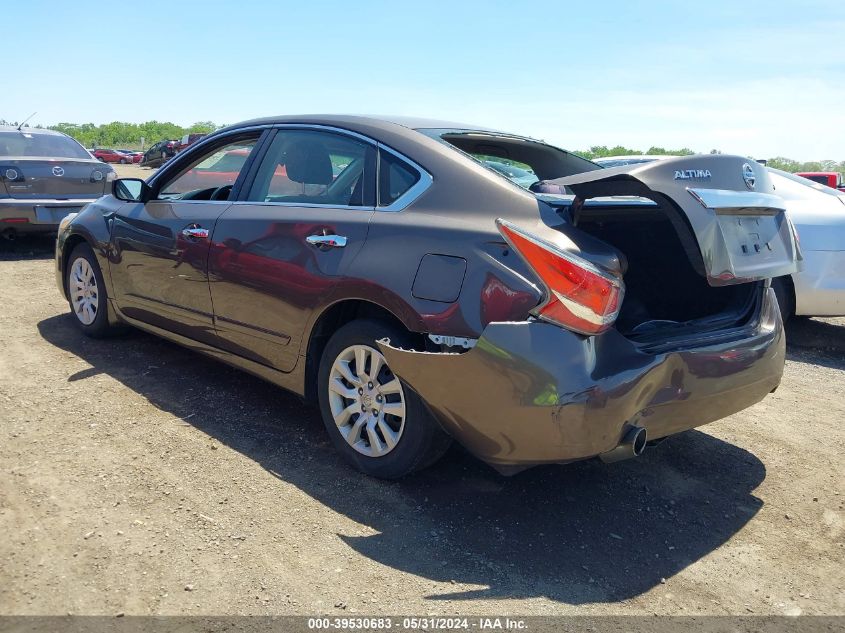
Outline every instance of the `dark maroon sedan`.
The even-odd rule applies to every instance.
[[[639,455],[648,442],[725,417],[757,402],[779,385],[784,361],[784,335],[770,278],[795,272],[800,257],[794,231],[762,165],[734,156],[693,156],[608,169],[533,139],[457,124],[344,116],[266,118],[232,126],[209,135],[172,159],[148,181],[121,179],[107,195],[61,225],[56,254],[56,278],[81,331],[95,337],[127,323],[241,368],[316,402],[335,447],[358,469],[378,477],[399,477],[434,462],[453,438],[502,472],[599,456],[609,462]]]

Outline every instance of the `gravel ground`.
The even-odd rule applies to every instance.
[[[31,240],[0,246],[0,328],[4,339],[0,375],[0,614],[653,614],[845,614],[843,526],[845,410],[845,319],[798,320],[790,325],[788,361],[782,386],[762,403],[720,422],[675,437],[637,459],[609,466],[596,461],[535,469],[505,479],[455,447],[434,467],[406,481],[389,483],[368,479],[348,469],[333,451],[316,413],[297,398],[259,380],[140,332],[105,341],[87,340],[76,331],[54,285],[50,242]]]

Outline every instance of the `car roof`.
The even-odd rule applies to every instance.
[[[67,136],[60,132],[43,128],[28,127],[24,126],[19,131],[18,126],[0,125],[0,132],[19,132],[29,134],[51,135],[56,136]]]
[[[248,126],[281,123],[296,123],[326,125],[363,124],[378,127],[397,125],[413,130],[432,129],[466,130],[502,134],[506,133],[490,127],[435,119],[415,117],[379,115],[305,114],[307,115],[287,115],[266,117],[244,121],[223,129],[235,129]]]

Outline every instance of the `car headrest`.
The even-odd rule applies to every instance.
[[[287,176],[292,181],[305,184],[316,184],[327,185],[333,181],[333,175],[331,159],[327,149],[318,141],[311,139],[302,139],[292,143],[285,153],[285,164]]]

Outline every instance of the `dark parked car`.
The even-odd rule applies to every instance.
[[[81,207],[103,195],[114,178],[114,169],[94,159],[84,147],[71,138],[58,132],[37,128],[21,128],[0,126],[0,234],[10,239],[20,233],[55,232],[60,220],[69,213],[79,211]]]
[[[140,162],[140,166],[145,167],[158,167],[162,165],[176,154],[176,149],[177,141],[169,140],[162,140],[150,147],[144,154]]]
[[[133,162],[132,157],[118,150],[103,148],[89,150],[94,157],[102,162],[109,163],[113,163],[128,164]]]
[[[149,180],[116,180],[113,192],[62,225],[56,249],[56,279],[82,332],[96,337],[125,322],[255,374],[319,404],[325,425],[337,449],[358,469],[379,477],[398,477],[434,462],[453,438],[502,472],[601,455],[608,462],[640,454],[647,442],[710,422],[752,405],[778,386],[784,363],[784,334],[769,278],[795,271],[799,256],[793,229],[762,165],[734,156],[695,156],[605,170],[568,152],[531,139],[454,124],[344,116],[259,119],[220,130],[178,155]],[[492,155],[526,167],[539,180],[526,189],[485,164]]]

